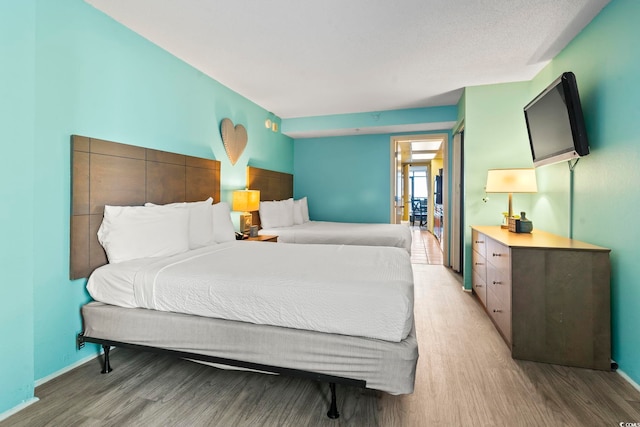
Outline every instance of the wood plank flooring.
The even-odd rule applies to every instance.
[[[640,423],[640,393],[615,373],[572,368],[513,360],[507,348],[474,296],[462,291],[459,277],[441,265],[415,264],[416,322],[420,351],[415,392],[411,395],[393,396],[384,393],[341,386],[337,387],[340,418],[332,421],[325,416],[329,402],[328,385],[305,380],[254,373],[222,370],[183,360],[117,348],[112,353],[113,373],[101,375],[98,361],[92,361],[38,387],[35,393],[41,400],[0,423],[0,427],[16,426],[329,426],[618,426],[621,422]]]
[[[443,255],[440,243],[435,236],[424,228],[423,227],[411,226],[412,234],[411,260],[412,264],[432,264],[443,265]]]

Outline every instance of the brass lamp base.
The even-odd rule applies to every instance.
[[[240,215],[239,228],[241,233],[245,234],[250,232],[250,229],[252,225],[252,214],[247,212]]]

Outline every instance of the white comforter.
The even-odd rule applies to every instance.
[[[399,342],[409,334],[413,321],[413,278],[409,255],[399,248],[323,245],[292,245],[245,241],[236,241],[206,247],[171,257],[132,261],[104,266],[96,270],[89,279],[87,289],[96,301],[127,307],[137,307],[248,322],[379,339],[387,341]]]
[[[410,228],[406,225],[373,223],[350,223],[315,221],[311,221],[298,225],[260,230],[259,234],[270,235],[278,235],[278,242],[289,243],[336,244],[372,246],[386,246],[403,248],[410,254],[412,237]]]

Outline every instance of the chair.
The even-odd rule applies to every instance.
[[[427,199],[425,198],[421,198],[420,201],[419,213],[420,219],[420,226],[426,226],[427,222],[427,209],[428,211],[427,204]]]
[[[412,199],[411,203],[412,209],[412,215],[411,222],[414,226],[417,218],[419,221],[419,226],[423,226],[426,225],[427,215],[427,202],[426,198],[415,198],[417,199]]]
[[[412,197],[411,202],[411,216],[410,220],[412,225],[416,225],[415,224],[416,219],[419,214],[420,204],[418,199],[413,199]]]

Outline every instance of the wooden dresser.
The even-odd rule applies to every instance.
[[[609,249],[596,246],[537,230],[530,233],[517,234],[496,226],[472,226],[472,236],[473,290],[512,352],[512,358],[602,370],[611,370],[610,297],[610,276]]]

